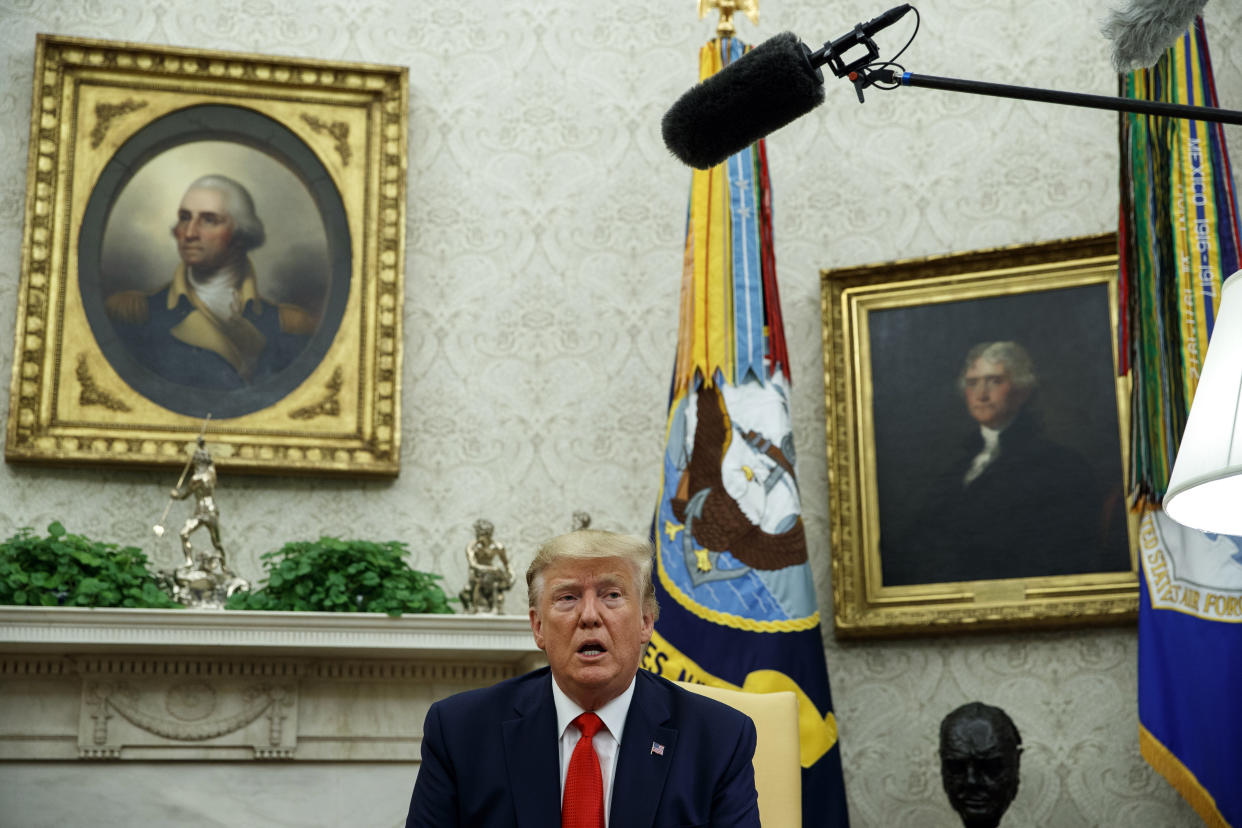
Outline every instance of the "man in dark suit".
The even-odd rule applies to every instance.
[[[553,539],[540,548],[527,573],[531,625],[536,643],[546,653],[550,666],[490,687],[459,694],[432,704],[424,723],[421,761],[406,828],[546,828],[573,825],[618,828],[641,826],[760,826],[752,762],[756,738],[752,720],[732,708],[684,690],[638,667],[642,651],[650,640],[658,611],[651,579],[652,549],[644,540],[586,528]],[[579,796],[576,791],[598,785],[593,795]],[[578,823],[584,808],[590,816]]]

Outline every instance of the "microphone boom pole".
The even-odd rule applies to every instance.
[[[807,60],[814,69],[826,64],[836,77],[846,77],[854,84],[860,103],[863,102],[863,89],[878,81],[896,85],[918,87],[1140,114],[1242,125],[1242,112],[1211,107],[1140,100],[1116,97],[917,74],[903,71],[901,75],[881,65],[872,68],[871,64],[878,56],[878,50],[871,36],[899,20],[912,8],[908,3],[888,10],[874,19],[857,25],[853,31],[808,54]],[[860,46],[868,51],[866,55],[846,63],[843,55],[850,49]]]
[[[891,70],[877,69],[851,73],[850,80],[862,88],[878,81],[906,86],[927,88],[1108,110],[1112,111],[1242,125],[1242,111],[1191,105],[1139,100],[1119,97],[1088,94],[926,75],[904,72],[900,76]]]

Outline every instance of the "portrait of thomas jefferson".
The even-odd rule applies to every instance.
[[[963,357],[956,381],[960,407],[960,430],[940,436],[947,461],[929,477],[909,521],[880,537],[884,585],[1037,577],[1123,569],[1129,561],[1119,504],[1106,498],[1106,489],[1082,453],[1047,432],[1037,403],[1041,382],[1027,348],[1015,341],[990,341],[974,344]]]
[[[191,181],[180,200],[171,232],[180,262],[168,279],[155,290],[121,290],[105,297],[105,308],[120,341],[143,367],[172,382],[210,390],[233,390],[263,382],[287,367],[304,349],[319,324],[314,313],[294,303],[274,301],[263,293],[250,253],[266,243],[266,230],[249,189],[240,182],[222,174],[209,174]]]

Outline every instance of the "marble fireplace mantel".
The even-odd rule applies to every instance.
[[[524,616],[408,615],[396,618],[375,614],[0,607],[0,760],[300,760],[341,762],[418,761],[423,717],[432,701],[455,692],[492,683],[544,664]]]

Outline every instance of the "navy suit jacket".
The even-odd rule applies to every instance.
[[[561,825],[558,738],[551,674],[546,667],[487,688],[457,694],[432,704],[424,723],[421,766],[416,779],[406,828],[554,828]],[[611,802],[610,827],[673,826],[743,826],[756,828],[760,825],[752,762],[756,741],[754,722],[736,709],[690,692],[644,670],[639,669],[622,736]],[[652,752],[653,743],[664,746],[662,753]]]

